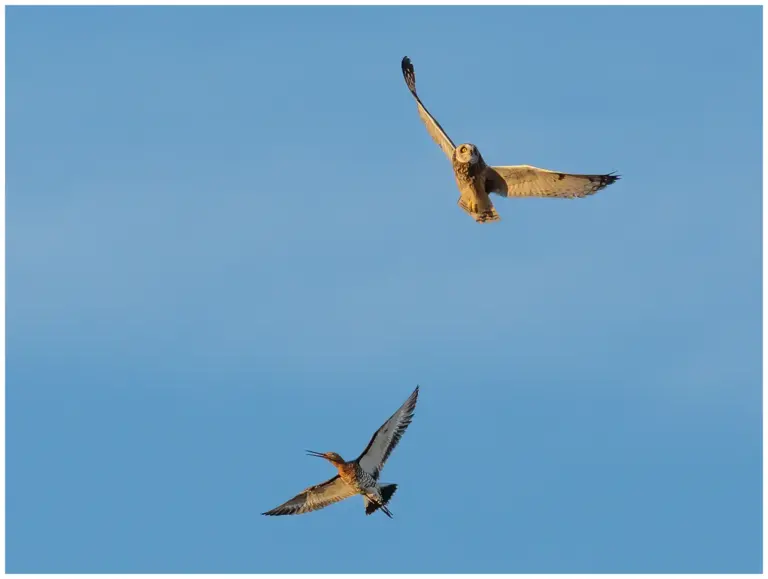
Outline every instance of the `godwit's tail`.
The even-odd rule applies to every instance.
[[[382,503],[379,503],[369,500],[368,497],[364,497],[366,515],[370,515],[380,508],[388,517],[392,518],[392,514],[386,506],[397,489],[397,484],[385,484],[380,486],[380,490],[382,497]]]

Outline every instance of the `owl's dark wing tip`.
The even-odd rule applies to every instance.
[[[264,516],[280,516],[289,514],[293,514],[290,509],[280,507],[271,510],[260,514]]]
[[[622,175],[620,175],[615,172],[610,173],[596,176],[592,178],[592,193],[599,191],[611,185],[620,179]]]
[[[404,56],[401,62],[401,68],[403,76],[410,91],[416,96],[415,81],[415,73],[414,68],[408,56]]]

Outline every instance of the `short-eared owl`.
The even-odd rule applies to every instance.
[[[408,57],[404,57],[401,63],[402,72],[407,85],[417,104],[419,114],[429,133],[451,161],[460,193],[458,204],[479,223],[498,221],[500,218],[488,194],[493,193],[506,197],[549,197],[570,198],[583,197],[593,194],[618,180],[619,176],[614,174],[594,175],[570,174],[542,169],[527,165],[509,166],[487,166],[475,145],[468,143],[460,144],[457,148],[437,121],[424,106],[416,92],[414,68]]]

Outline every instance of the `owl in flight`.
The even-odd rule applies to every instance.
[[[504,197],[549,197],[570,198],[583,197],[593,194],[618,180],[620,176],[614,174],[594,175],[570,174],[542,169],[527,165],[507,166],[487,166],[476,145],[465,143],[456,146],[422,103],[416,91],[414,67],[408,57],[404,57],[401,66],[405,81],[417,104],[419,115],[431,136],[451,161],[460,194],[458,205],[479,223],[498,221],[500,218],[488,194],[495,193]]]

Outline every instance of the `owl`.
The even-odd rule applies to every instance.
[[[401,64],[402,72],[406,83],[417,104],[418,112],[430,135],[441,148],[451,162],[460,194],[458,205],[479,223],[499,221],[500,217],[489,196],[492,192],[503,197],[532,197],[577,198],[591,195],[617,181],[621,176],[614,174],[592,175],[563,173],[526,165],[508,166],[490,166],[486,164],[478,148],[470,143],[455,145],[437,121],[424,106],[416,91],[414,67],[408,57],[403,57]]]

